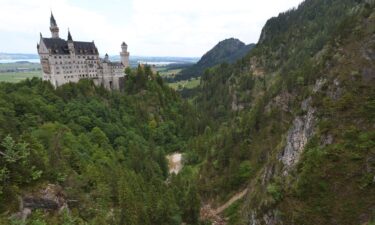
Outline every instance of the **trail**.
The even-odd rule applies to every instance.
[[[179,172],[182,168],[183,167],[182,162],[182,154],[180,153],[174,153],[172,154],[167,156],[169,171],[170,174],[174,173],[176,174],[180,173]]]
[[[224,204],[215,210],[215,214],[219,214],[223,212],[226,209],[232,204],[236,201],[240,199],[247,193],[248,189],[247,188],[245,189],[241,192],[237,193],[230,199]]]
[[[247,188],[242,191],[237,193],[233,196],[225,203],[219,207],[215,209],[212,209],[210,204],[208,204],[204,205],[201,209],[200,214],[201,219],[206,220],[210,220],[212,223],[212,225],[225,225],[226,223],[226,219],[221,216],[223,215],[219,215],[232,204],[236,201],[244,197],[244,195],[248,192],[248,188]]]

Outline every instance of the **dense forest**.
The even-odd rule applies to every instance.
[[[236,202],[222,214],[231,224],[366,224],[374,220],[373,204],[375,200],[374,176],[375,166],[375,132],[374,128],[375,66],[375,18],[374,1],[334,0],[307,0],[298,7],[269,20],[264,27],[258,44],[247,56],[232,65],[222,64],[206,71],[203,76],[194,101],[202,113],[207,128],[204,134],[195,139],[194,157],[198,162],[202,162],[198,187],[203,203],[215,199],[218,206],[240,191],[248,190],[244,198]]]
[[[205,70],[202,76],[200,86],[193,91],[190,99],[184,99],[147,66],[126,71],[125,89],[121,91],[109,91],[95,85],[89,80],[82,80],[76,84],[67,84],[55,89],[50,84],[39,79],[26,80],[15,84],[0,83],[0,224],[112,224],[203,225],[214,224],[251,225],[292,224],[298,225],[335,224],[345,225],[360,224],[375,225],[375,127],[375,0],[306,0],[297,7],[268,20],[262,31],[258,44],[243,57],[231,64],[222,63]],[[178,175],[168,173],[166,154],[182,151],[184,167]],[[55,197],[56,201],[42,200],[51,195]],[[209,208],[222,210],[211,210],[209,214],[201,212]],[[220,207],[229,200],[230,207]],[[231,202],[233,196],[242,196]]]
[[[39,79],[27,80],[16,84],[4,83],[0,84],[1,107],[0,120],[0,137],[1,141],[0,154],[0,200],[1,224],[25,224],[11,213],[18,210],[21,196],[38,196],[38,192],[51,186],[63,196],[62,213],[43,214],[44,209],[49,209],[48,202],[33,202],[36,208],[41,205],[27,220],[28,224],[180,224],[182,220],[194,224],[198,221],[199,201],[195,185],[191,180],[192,175],[188,172],[180,178],[171,178],[167,183],[168,169],[165,154],[175,151],[183,151],[187,142],[197,129],[192,107],[180,99],[176,93],[165,85],[160,77],[152,73],[149,67],[140,67],[135,71],[129,71],[126,86],[126,93],[108,91],[101,87],[97,87],[89,80],[83,80],[76,84],[70,84],[54,89],[49,82],[43,82]]]

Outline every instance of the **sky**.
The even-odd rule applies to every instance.
[[[268,19],[284,11],[297,7],[303,0],[0,0],[0,48],[0,52],[15,53],[37,53],[36,48],[40,33],[45,37],[50,37],[49,24],[50,15],[52,10],[57,23],[60,29],[60,37],[66,39],[69,28],[74,41],[95,41],[100,54],[119,55],[120,45],[124,40],[128,45],[128,50],[131,55],[146,56],[164,56],[199,57],[220,41],[234,36],[247,44],[257,42],[262,28]]]

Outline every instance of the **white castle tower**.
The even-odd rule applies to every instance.
[[[127,47],[128,47],[126,43],[124,41],[121,46],[122,50],[122,52],[120,52],[121,60],[122,65],[126,68],[127,67],[129,67],[129,52],[127,51]]]

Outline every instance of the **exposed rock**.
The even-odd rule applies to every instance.
[[[283,224],[281,220],[278,215],[279,214],[277,210],[273,210],[271,211],[266,212],[268,213],[263,214],[263,216],[259,218],[257,218],[257,214],[256,211],[251,211],[248,225],[260,225],[258,224],[272,225]]]
[[[23,199],[23,203],[25,208],[34,209],[39,209],[56,210],[58,207],[58,203],[55,201],[50,199],[34,197],[24,197]]]
[[[301,105],[301,109],[304,111],[308,111],[310,105],[312,100],[310,96],[309,98],[308,98],[303,101],[302,101]]]
[[[256,219],[256,212],[253,211],[249,214],[251,215],[249,223],[249,225],[257,225],[258,223],[258,221]]]
[[[298,162],[301,154],[310,137],[312,137],[314,133],[314,128],[316,121],[314,114],[316,110],[310,106],[311,102],[311,97],[302,102],[301,107],[303,110],[307,111],[307,114],[303,116],[298,116],[294,119],[292,128],[289,131],[287,135],[286,146],[283,151],[279,156],[279,160],[284,164],[285,168],[284,174],[288,174],[288,171],[295,166]]]
[[[226,224],[226,220],[219,215],[215,213],[217,212],[213,209],[211,207],[209,204],[207,204],[203,206],[200,211],[200,219],[204,221],[211,221],[211,224],[214,225],[224,225]]]
[[[272,107],[280,108],[282,111],[287,112],[290,110],[289,105],[293,97],[292,95],[287,92],[283,92],[273,98],[266,106],[265,109],[268,114],[271,111]]]
[[[264,171],[263,173],[262,171],[262,184],[265,185],[270,181],[273,176],[275,172],[275,166],[273,165],[271,166],[267,166],[265,170]]]
[[[251,64],[250,70],[253,74],[254,76],[259,77],[263,77],[265,73],[264,69],[260,65],[260,63],[258,59],[259,58],[253,57],[250,60],[250,66]]]
[[[322,78],[318,80],[317,79],[316,83],[313,88],[313,93],[314,93],[318,92],[327,81],[325,78]]]
[[[244,109],[244,105],[239,103],[237,99],[237,96],[234,92],[232,95],[232,102],[231,107],[233,111],[240,111]]]
[[[60,212],[65,209],[68,209],[67,201],[65,199],[65,195],[61,186],[52,184],[48,184],[45,189],[43,189],[38,192],[33,193],[29,193],[24,196],[20,199],[20,211],[12,216],[12,217],[24,220],[31,214],[32,210],[39,209],[51,211],[56,211]]]
[[[333,136],[330,134],[326,134],[328,135],[323,135],[321,138],[321,142],[322,146],[326,146],[332,144],[333,142]]]
[[[338,78],[334,79],[333,84],[334,82],[334,85],[338,87],[340,84],[339,80],[337,79]]]
[[[263,215],[263,220],[266,225],[271,225],[282,224],[282,223],[279,218],[278,215],[277,211],[275,210],[271,211],[270,211]]]
[[[167,156],[169,171],[170,174],[175,173],[173,174],[178,174],[182,168],[183,167],[182,160],[182,154],[180,153],[174,153]]]

